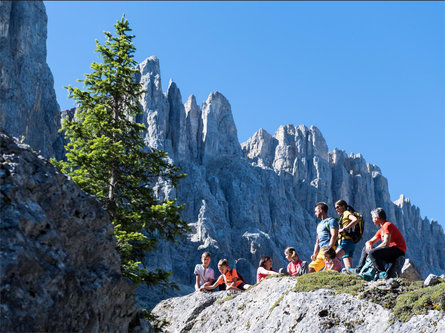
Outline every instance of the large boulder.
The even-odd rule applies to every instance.
[[[32,152],[30,147],[0,133],[0,202],[1,206],[0,247],[1,274],[0,278],[1,312],[0,327],[3,332],[104,332],[127,331],[131,323],[138,322],[139,315],[133,297],[134,288],[122,278],[120,267],[120,259],[116,249],[113,228],[109,216],[97,199],[83,192],[65,175],[60,172],[45,159]]]
[[[430,311],[425,315],[416,315],[406,322],[395,321],[391,323],[391,310],[380,305],[349,294],[336,294],[333,290],[323,289],[307,292],[298,292],[292,291],[298,279],[292,277],[266,279],[245,292],[228,291],[207,292],[197,292],[181,297],[173,298],[162,301],[153,309],[152,313],[169,322],[166,332],[325,332],[395,332],[399,333],[424,332],[440,332],[445,330],[445,319],[440,311]],[[370,286],[375,289],[379,286]]]
[[[402,271],[401,277],[406,279],[410,281],[419,281],[423,280],[421,275],[416,267],[413,262],[409,259],[405,259],[405,262],[403,266]]]

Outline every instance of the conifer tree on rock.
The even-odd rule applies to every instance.
[[[128,21],[124,16],[115,25],[115,35],[105,31],[107,39],[102,46],[96,39],[96,51],[103,62],[90,65],[94,72],[85,75],[85,79],[79,81],[84,83],[84,90],[68,85],[69,97],[75,100],[77,108],[75,119],[71,121],[67,118],[61,128],[69,142],[66,146],[66,161],[51,161],[72,178],[83,190],[94,195],[102,202],[112,218],[119,253],[121,257],[122,274],[137,284],[143,282],[150,286],[159,283],[166,285],[170,274],[161,270],[149,271],[143,263],[146,251],[152,251],[161,239],[172,241],[189,230],[186,222],[181,220],[180,216],[183,206],[178,206],[175,200],[158,200],[154,190],[155,186],[177,186],[179,179],[185,176],[179,169],[166,161],[167,153],[146,147],[141,134],[146,130],[145,125],[132,121],[136,115],[142,112],[137,102],[144,92],[140,84],[135,82],[136,62],[133,58],[135,48],[131,40],[136,36],[127,34],[130,30]]]

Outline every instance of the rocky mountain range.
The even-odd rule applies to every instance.
[[[200,254],[204,251],[211,252],[215,261],[225,257],[253,282],[259,259],[265,255],[272,256],[277,269],[286,264],[282,251],[288,246],[295,246],[302,259],[309,260],[315,241],[315,231],[316,219],[313,215],[313,205],[320,200],[329,204],[331,214],[335,215],[333,207],[336,200],[344,199],[365,217],[365,238],[357,245],[358,249],[378,230],[371,221],[370,211],[376,207],[383,207],[387,213],[388,219],[396,224],[406,239],[408,246],[407,255],[417,266],[423,277],[431,273],[442,274],[444,269],[445,239],[442,227],[436,222],[422,218],[419,209],[411,204],[403,195],[393,203],[390,198],[387,180],[378,166],[367,163],[361,154],[349,154],[336,148],[330,152],[321,132],[315,127],[287,125],[279,127],[273,136],[261,128],[246,142],[239,144],[229,101],[220,92],[212,92],[200,107],[192,94],[183,105],[179,89],[171,80],[166,93],[162,91],[159,58],[149,57],[139,65],[141,75],[138,79],[147,92],[141,102],[143,113],[138,120],[147,126],[146,145],[167,151],[172,161],[180,166],[188,176],[180,184],[176,191],[162,194],[178,198],[180,203],[187,204],[182,217],[193,227],[193,232],[174,247],[166,245],[159,252],[149,255],[147,263],[173,272],[173,280],[181,285],[184,293],[192,290],[194,264],[199,263]]]
[[[179,88],[171,80],[166,93],[162,91],[159,58],[149,57],[139,65],[140,74],[137,79],[147,91],[140,102],[144,112],[135,119],[146,125],[145,141],[148,146],[167,151],[170,159],[188,175],[176,189],[170,188],[158,195],[178,198],[179,203],[186,203],[182,218],[187,221],[194,230],[175,245],[163,244],[157,252],[149,254],[146,259],[147,265],[173,272],[172,278],[180,287],[179,295],[193,291],[193,268],[204,251],[211,251],[213,268],[219,258],[226,258],[253,283],[259,259],[265,255],[271,256],[277,268],[285,266],[283,251],[287,246],[295,246],[301,258],[308,260],[313,250],[316,220],[313,214],[313,205],[319,201],[326,201],[334,215],[333,202],[343,198],[365,217],[365,240],[376,232],[370,217],[370,210],[378,206],[385,208],[389,220],[396,224],[406,239],[408,248],[407,255],[415,264],[424,277],[430,273],[439,275],[444,272],[445,234],[440,225],[421,216],[420,209],[403,196],[393,202],[390,198],[387,180],[377,165],[367,163],[362,154],[349,154],[336,148],[330,152],[321,132],[314,126],[294,125],[281,126],[273,135],[261,129],[245,142],[240,145],[229,101],[219,92],[214,92],[199,106],[193,94],[184,104]],[[46,62],[46,16],[43,2],[18,2],[0,1],[0,63],[2,67],[0,89],[0,126],[11,135],[21,137],[44,156],[63,157],[62,138],[57,131],[60,126],[60,113],[54,92],[52,76]],[[152,307],[161,299],[179,292],[163,295],[143,289],[137,290],[140,305]]]

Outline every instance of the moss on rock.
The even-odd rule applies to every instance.
[[[353,295],[357,295],[363,288],[366,282],[358,276],[354,275],[341,274],[335,271],[328,271],[306,274],[299,277],[295,286],[292,291],[296,292],[305,291],[310,291],[319,289],[323,288],[328,289],[333,289],[337,294],[344,293]]]
[[[429,287],[426,287],[408,292],[399,296],[393,310],[395,317],[401,321],[407,322],[414,314],[420,315],[421,314],[426,314],[428,310],[438,310],[444,312],[445,310],[445,282],[437,285]]]
[[[398,320],[404,322],[408,321],[414,314],[426,314],[428,310],[436,310],[445,312],[445,283],[441,283],[437,285],[425,288],[422,281],[411,282],[405,279],[380,280],[376,282],[366,282],[356,275],[341,274],[334,271],[322,271],[317,273],[307,274],[299,277],[295,286],[291,291],[298,292],[304,292],[316,290],[321,288],[334,290],[336,294],[346,293],[347,294],[356,295],[361,299],[376,303],[388,309],[392,309],[394,316],[393,321]]]

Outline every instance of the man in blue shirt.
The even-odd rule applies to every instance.
[[[339,228],[338,223],[335,219],[331,217],[327,217],[328,207],[327,203],[320,202],[315,205],[314,209],[314,213],[317,218],[321,220],[317,226],[317,237],[315,245],[313,254],[311,257],[312,261],[309,265],[309,273],[321,271],[320,270],[325,267],[324,254],[327,249],[331,247],[335,249],[336,247],[338,236],[338,230]]]

